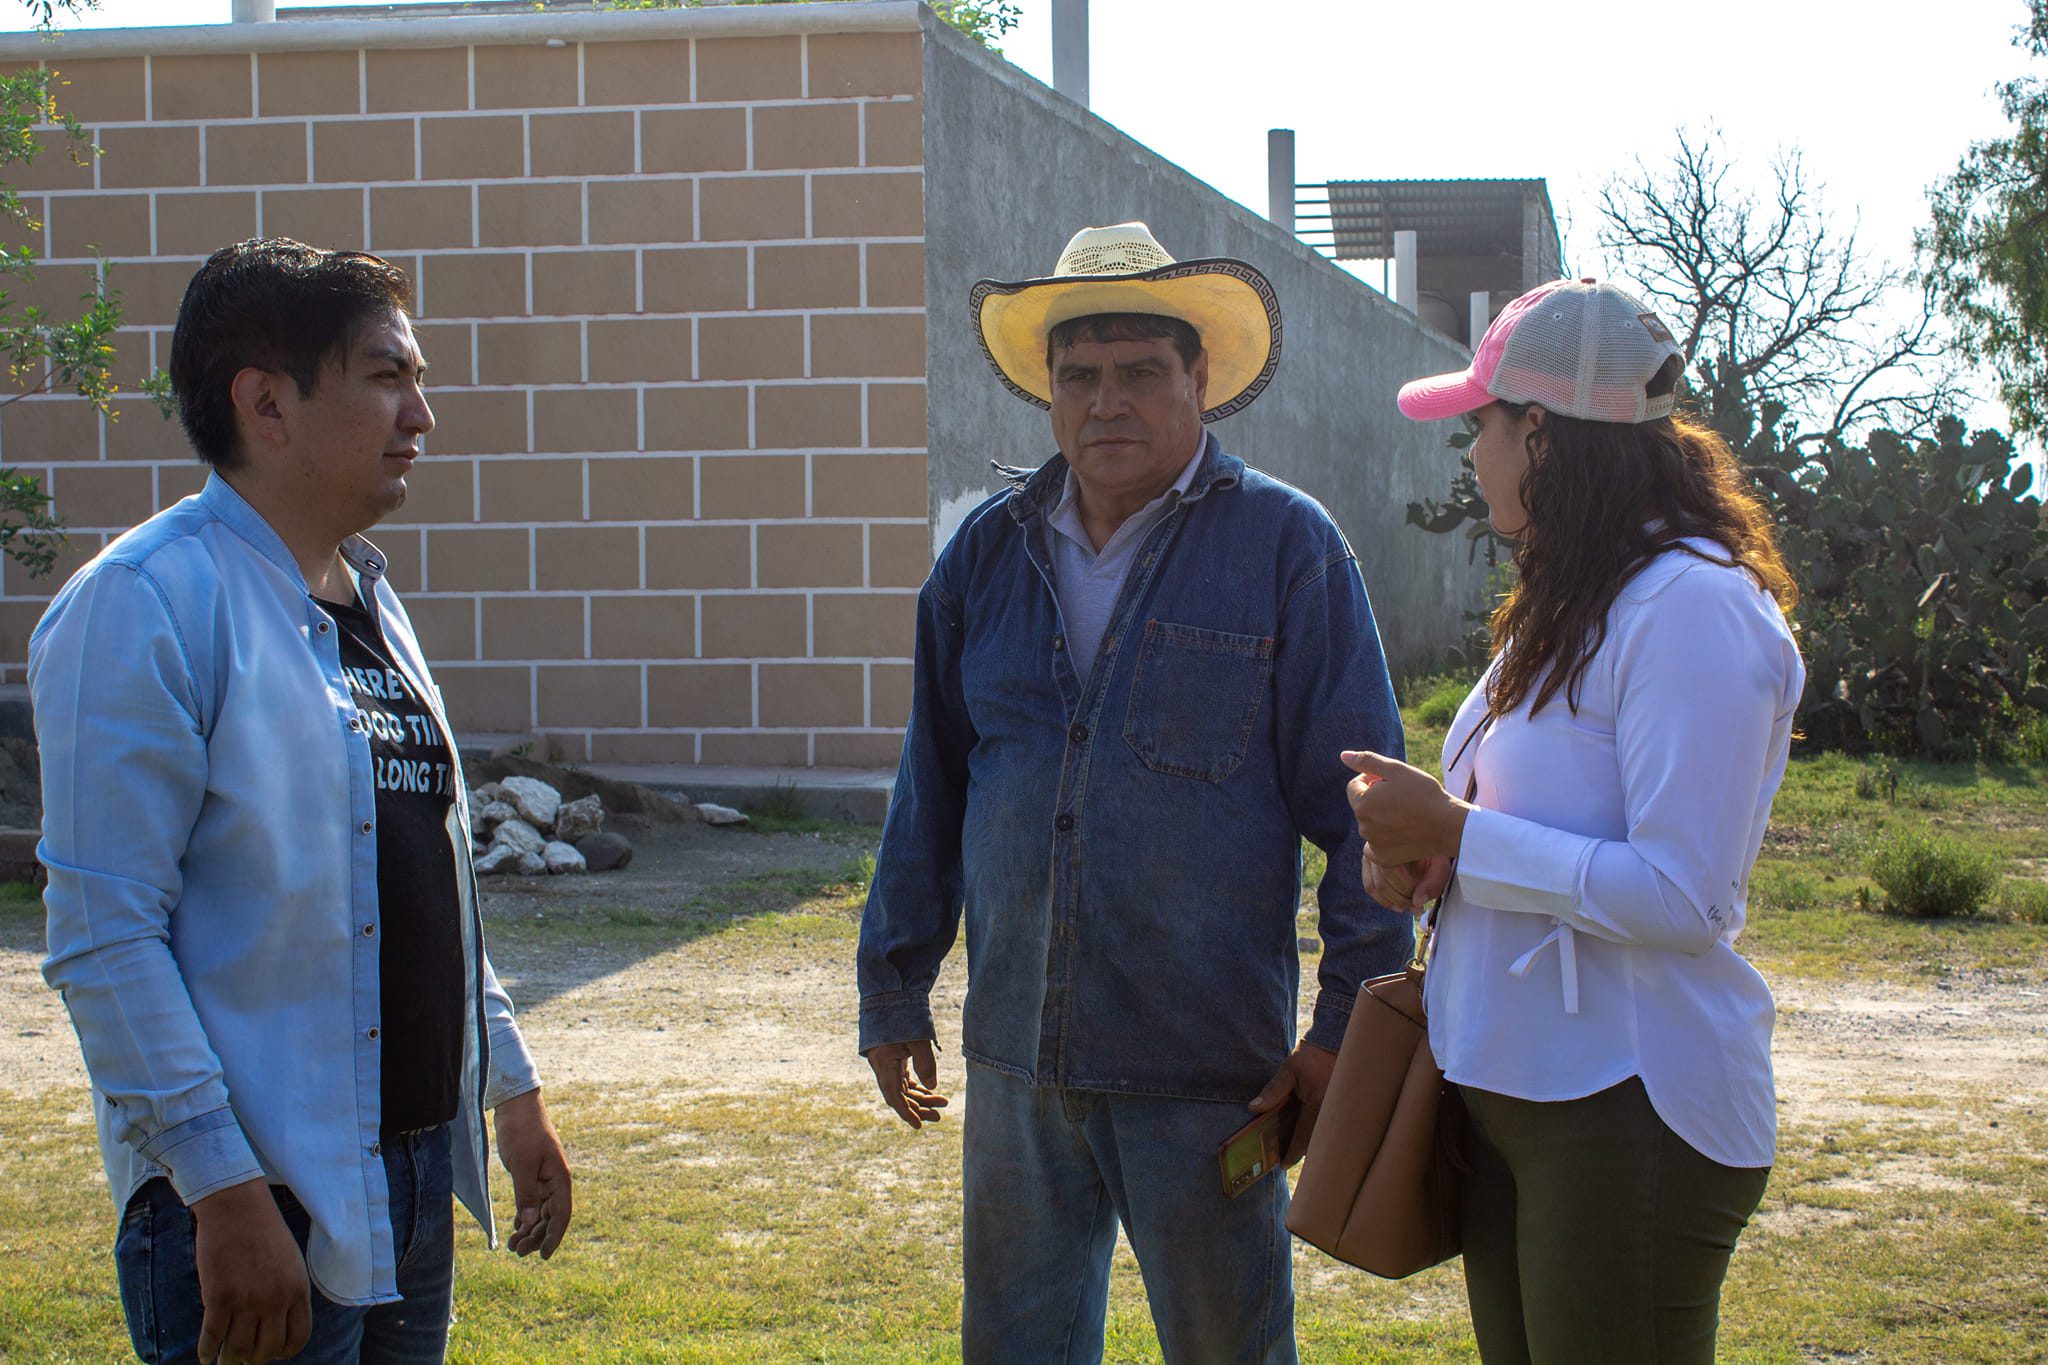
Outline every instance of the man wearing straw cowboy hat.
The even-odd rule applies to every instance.
[[[962,1039],[973,1095],[964,1137],[964,1357],[969,1361],[1096,1361],[1102,1353],[1110,1258],[1119,1221],[1136,1252],[1167,1361],[1294,1361],[1285,1179],[1265,1178],[1226,1198],[1217,1147],[1255,1113],[1303,1104],[1288,1160],[1304,1148],[1359,981],[1406,960],[1409,926],[1364,897],[1340,753],[1364,733],[1398,746],[1399,721],[1365,588],[1346,540],[1317,502],[1225,453],[1205,424],[1248,406],[1272,379],[1280,354],[1280,311],[1267,279],[1240,260],[1173,261],[1140,222],[1076,233],[1049,278],[977,284],[970,297],[981,343],[1001,382],[1050,414],[1059,453],[969,514],[919,594],[913,712],[863,925],[859,952],[860,1042],[885,1100],[913,1128],[941,1114],[928,994],[964,916],[971,964]],[[1329,855],[1319,894],[1320,989],[1307,1039],[1295,1043],[1300,842],[1306,836]]]

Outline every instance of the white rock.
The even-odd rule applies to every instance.
[[[473,828],[478,832],[487,836],[506,821],[519,818],[518,809],[502,800],[495,799],[488,802],[479,810],[475,810],[472,820]]]
[[[515,817],[506,820],[497,826],[492,839],[494,847],[508,847],[521,854],[529,853],[538,854],[547,842],[535,828],[520,818]]]
[[[502,799],[502,789],[500,783],[492,781],[481,785],[472,792],[472,802],[479,805],[486,804],[496,800]]]
[[[473,870],[478,877],[500,875],[517,870],[517,865],[522,856],[519,851],[507,845],[495,845],[474,861]]]
[[[748,817],[743,813],[730,807],[707,802],[696,804],[695,809],[704,822],[711,825],[736,825],[748,823]]]
[[[541,853],[547,872],[552,874],[583,873],[588,870],[584,856],[574,846],[558,841],[551,841],[545,845]]]
[[[564,843],[571,843],[601,830],[605,814],[599,796],[593,794],[579,800],[562,804],[556,816],[554,832],[555,839]]]
[[[544,875],[549,869],[543,856],[537,852],[519,854],[515,870],[522,876]]]
[[[561,802],[560,793],[550,785],[533,778],[515,776],[504,779],[500,784],[501,798],[515,805],[521,818],[540,831],[553,827]]]

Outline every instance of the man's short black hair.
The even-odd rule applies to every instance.
[[[284,373],[308,396],[315,390],[322,365],[331,355],[346,354],[365,325],[408,310],[411,287],[404,270],[370,253],[319,249],[285,237],[242,241],[214,252],[190,281],[184,295],[171,342],[169,374],[181,422],[202,462],[227,469],[238,461],[237,427],[231,389],[235,374],[250,367]]]
[[[1148,340],[1162,337],[1170,339],[1183,360],[1184,367],[1190,370],[1204,349],[1197,329],[1180,318],[1146,313],[1104,313],[1074,318],[1053,327],[1048,333],[1046,359],[1049,372],[1055,366],[1057,352],[1084,341],[1102,342]]]

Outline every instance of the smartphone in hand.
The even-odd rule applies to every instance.
[[[1234,1198],[1270,1172],[1281,1168],[1282,1158],[1290,1144],[1301,1109],[1299,1097],[1290,1096],[1286,1103],[1276,1109],[1255,1117],[1227,1138],[1217,1150],[1223,1190],[1227,1197]]]

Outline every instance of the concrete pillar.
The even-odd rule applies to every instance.
[[[1294,233],[1296,201],[1295,134],[1292,129],[1275,129],[1268,132],[1268,158],[1269,220],[1287,232]]]
[[[1469,346],[1476,350],[1491,321],[1491,292],[1482,290],[1470,292],[1468,308]]]
[[[1394,302],[1411,313],[1417,310],[1419,299],[1417,271],[1417,233],[1413,230],[1399,230],[1394,233]]]
[[[1052,0],[1052,33],[1054,88],[1086,109],[1089,104],[1089,63],[1088,0]]]
[[[271,22],[275,20],[275,0],[233,0],[231,15],[231,21],[235,23],[254,23]]]

